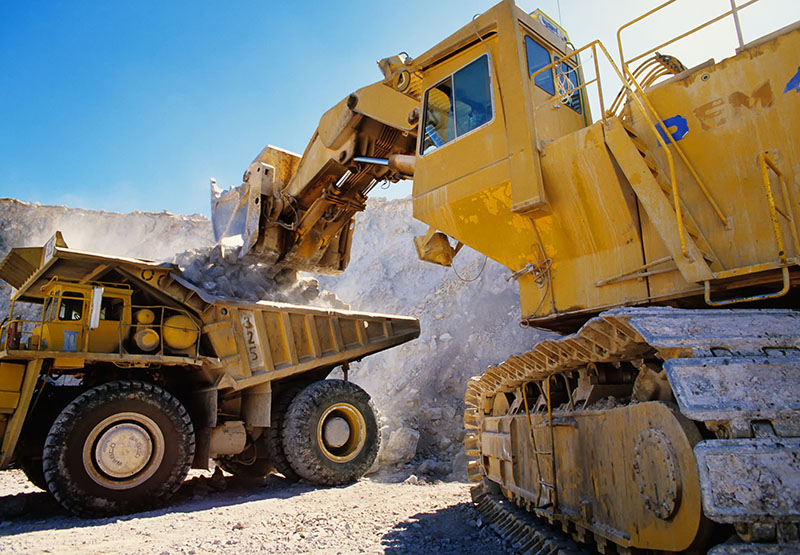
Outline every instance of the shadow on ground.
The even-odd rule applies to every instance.
[[[381,543],[386,553],[395,555],[408,554],[452,554],[479,555],[514,553],[491,529],[480,525],[480,515],[471,503],[464,502],[427,513],[419,513],[399,523],[382,538]],[[491,550],[487,551],[487,542],[493,545]]]
[[[187,479],[167,506],[159,509],[127,515],[102,518],[79,518],[65,511],[50,494],[42,491],[28,492],[0,497],[0,537],[37,531],[98,526],[113,522],[153,518],[169,513],[187,513],[266,499],[287,499],[316,488],[304,483],[293,483],[280,476],[272,475],[265,479],[256,481],[240,479],[230,476],[224,478],[216,476],[208,477],[198,476]]]

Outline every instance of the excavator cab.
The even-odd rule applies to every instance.
[[[566,32],[539,10],[529,15],[509,2],[503,2],[414,60],[421,69],[421,97],[423,118],[414,176],[414,217],[430,225],[431,232],[415,241],[421,259],[449,266],[460,244],[467,244],[509,267],[523,267],[530,259],[532,231],[526,214],[549,211],[539,160],[542,145],[586,126],[590,118],[580,85],[583,81],[578,56],[573,54]]]

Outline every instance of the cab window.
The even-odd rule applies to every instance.
[[[549,51],[530,37],[526,35],[525,40],[528,70],[530,76],[552,63]],[[534,76],[534,84],[551,95],[555,94],[554,80],[552,71],[545,71]]]
[[[103,297],[101,304],[100,320],[116,321],[120,321],[121,319],[124,302],[122,298]]]
[[[424,102],[423,140],[420,147],[420,153],[424,154],[474,130],[491,121],[493,115],[488,55],[483,55],[446,78],[426,92]]]
[[[58,316],[59,320],[76,321],[82,318],[83,305],[84,305],[82,293],[72,292],[63,292]]]
[[[44,307],[44,321],[52,321],[56,319],[57,308],[59,305],[59,293],[57,292],[55,293],[51,293],[46,297]]]

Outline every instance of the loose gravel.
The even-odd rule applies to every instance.
[[[127,554],[290,553],[346,554],[357,553],[430,554],[493,554],[514,553],[513,549],[484,525],[469,500],[469,484],[458,482],[429,483],[411,478],[402,483],[388,483],[366,478],[349,486],[322,488],[305,483],[291,483],[276,475],[256,484],[218,473],[193,471],[169,507],[121,517],[85,520],[66,514],[49,495],[29,484],[20,470],[0,472],[0,552],[19,553],[123,553]]]

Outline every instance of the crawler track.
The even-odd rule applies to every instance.
[[[496,483],[512,503],[498,501],[480,485],[474,502],[495,523],[499,533],[517,534],[517,504],[528,509],[525,514],[542,513],[541,495],[523,491],[507,471],[489,476],[487,454],[497,456],[497,436],[508,435],[507,445],[512,445],[512,432],[486,428],[487,417],[500,417],[494,399],[500,392],[519,399],[522,387],[544,383],[550,376],[563,375],[568,390],[571,378],[588,365],[640,368],[643,360],[660,361],[677,404],[678,418],[693,425],[703,436],[690,455],[696,463],[704,517],[719,524],[732,524],[744,542],[767,542],[763,550],[797,549],[800,514],[800,321],[800,313],[786,310],[683,310],[659,307],[614,309],[588,321],[576,334],[538,344],[532,351],[511,358],[470,381],[465,398],[466,451],[469,458],[468,473],[472,482]],[[636,547],[627,541],[632,532],[617,527],[614,533],[606,533],[608,526],[585,517],[567,500],[555,507],[558,517],[551,519],[559,528],[572,531],[573,537],[603,550],[610,541],[623,549]],[[564,406],[553,409],[553,421],[584,410],[570,413]],[[647,438],[646,448],[660,445],[658,429]],[[527,413],[517,402],[506,413],[510,416]],[[675,503],[681,503],[681,477],[676,478]],[[663,517],[664,506],[655,506],[653,521]],[[516,476],[523,461],[510,460]],[[739,544],[739,549],[754,550],[755,544]],[[609,492],[594,491],[598,500]],[[651,504],[644,491],[641,502]],[[626,428],[613,433],[626,434]]]
[[[568,537],[534,517],[529,513],[519,508],[499,494],[489,493],[484,484],[473,486],[472,493],[473,501],[479,511],[483,514],[491,528],[502,537],[507,538],[520,553],[532,555],[549,555],[588,554],[589,552],[582,548]]]

